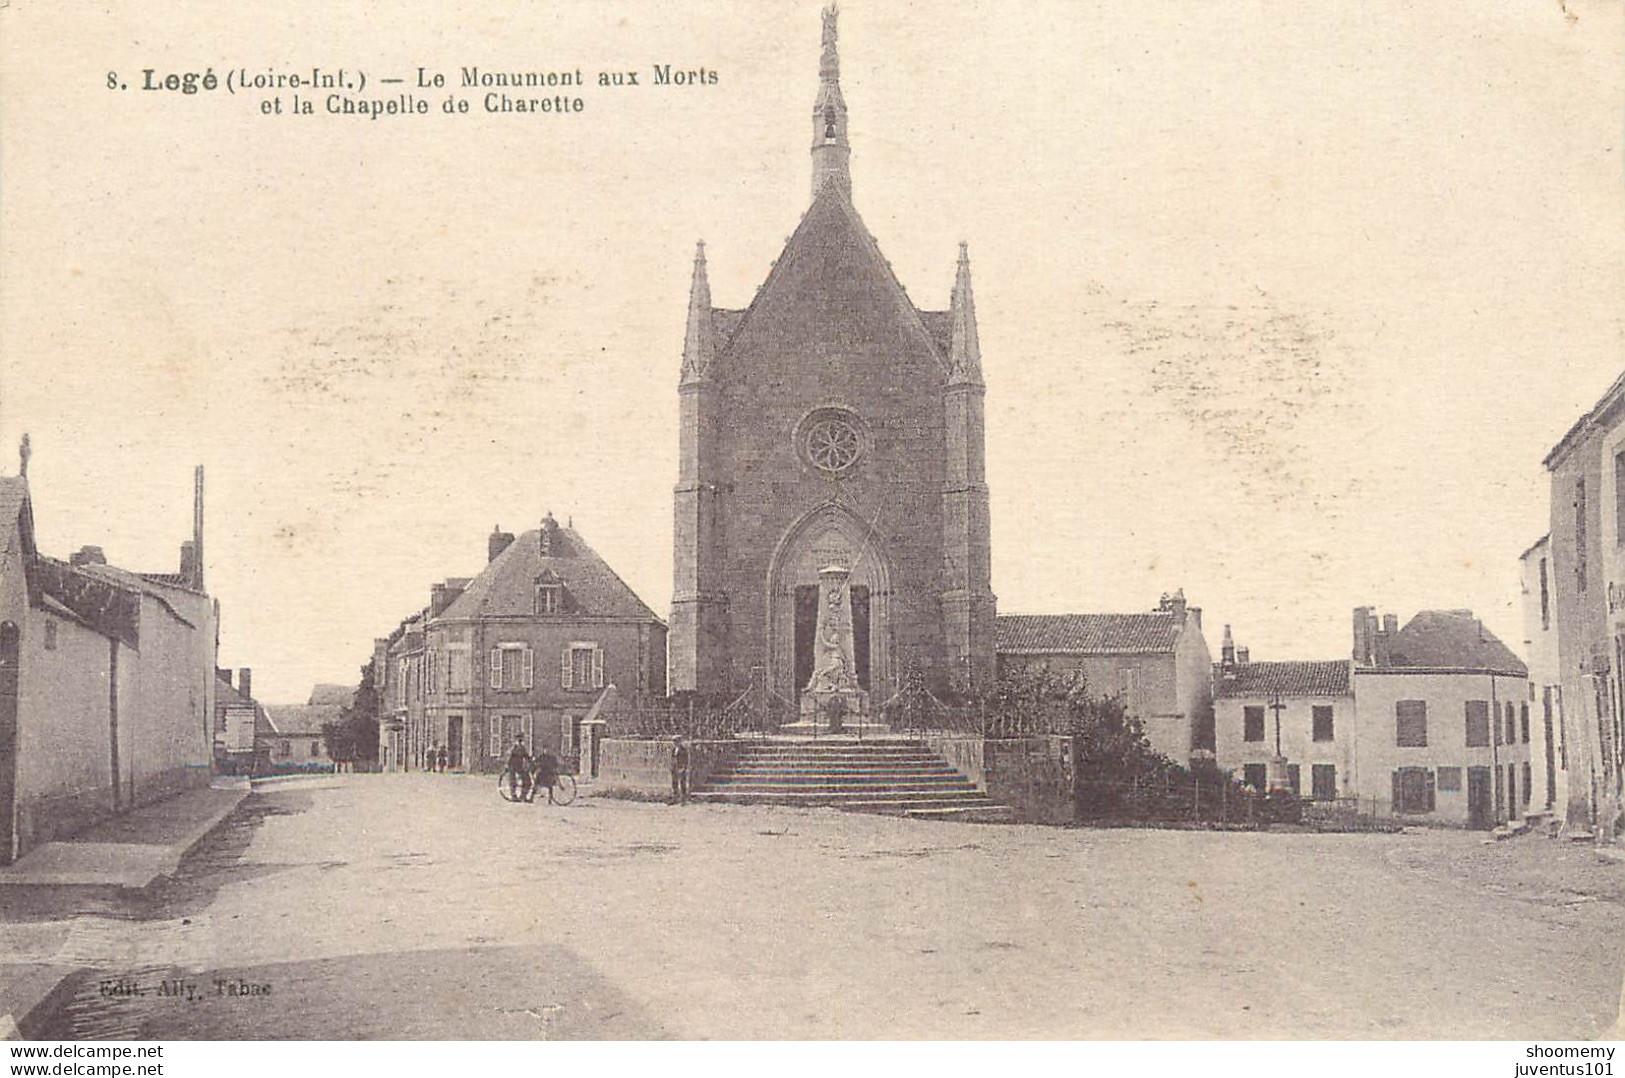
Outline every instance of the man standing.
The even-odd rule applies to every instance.
[[[524,744],[523,735],[516,735],[513,745],[508,756],[506,766],[510,796],[510,800],[531,800],[531,781],[532,759]]]
[[[670,762],[671,774],[672,804],[684,804],[688,801],[690,773],[690,750],[683,736],[674,734]]]

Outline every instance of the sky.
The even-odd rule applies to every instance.
[[[62,558],[88,542],[128,569],[172,571],[190,527],[192,466],[207,468],[207,583],[222,605],[220,665],[253,667],[261,700],[299,701],[315,682],[354,682],[375,638],[426,603],[431,582],[478,572],[492,526],[521,531],[549,512],[572,523],[657,613],[669,609],[678,373],[694,242],[705,239],[714,303],[745,307],[806,207],[819,34],[818,3],[443,3],[409,12],[362,0],[226,12],[174,2],[119,8],[11,3],[0,14],[0,473],[26,430],[39,546]],[[946,308],[959,241],[970,245],[986,382],[995,590],[1001,612],[1145,611],[1176,587],[1202,608],[1210,647],[1228,622],[1257,659],[1347,656],[1350,608],[1473,608],[1503,640],[1522,648],[1517,555],[1548,529],[1545,453],[1625,368],[1625,14],[1604,0],[1352,5],[847,2],[839,21],[856,206],[919,307]],[[364,118],[261,114],[274,93],[142,91],[143,71],[294,72],[315,67],[367,73],[369,99],[409,90],[431,103],[429,116]],[[582,87],[579,114],[487,114],[458,73],[465,67],[640,72],[640,87]],[[718,73],[712,85],[649,86],[659,63]],[[467,115],[440,111],[452,92],[471,100]],[[418,91],[418,67],[452,85]]]

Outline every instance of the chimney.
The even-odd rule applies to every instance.
[[[179,573],[183,582],[189,586],[194,586],[197,572],[197,559],[195,541],[187,540],[182,543],[180,549],[180,564]]]
[[[1236,651],[1232,636],[1231,626],[1227,623],[1224,627],[1221,648],[1221,666],[1230,667],[1236,663]]]
[[[1374,648],[1370,630],[1371,622],[1371,607],[1358,607],[1353,610],[1352,620],[1353,628],[1353,640],[1352,659],[1358,665],[1371,665],[1373,658]]]
[[[1187,616],[1187,602],[1182,588],[1171,595],[1164,595],[1159,604],[1159,610],[1171,614],[1176,625],[1184,626]]]
[[[216,667],[216,673],[217,679],[225,682],[228,686],[232,684],[233,672],[229,669]]]
[[[98,546],[86,545],[70,556],[70,565],[81,566],[93,564],[106,565],[107,560],[102,548]]]
[[[1188,617],[1197,630],[1201,630],[1202,624],[1201,619],[1203,610],[1199,607],[1188,607]]]
[[[430,618],[438,617],[460,597],[469,582],[467,578],[460,578],[455,580],[449,580],[432,585],[429,613]]]
[[[1382,617],[1380,630],[1377,626],[1377,619],[1374,615],[1371,619],[1374,646],[1374,664],[1380,667],[1391,666],[1391,646],[1393,637],[1397,632],[1397,616],[1389,614]]]
[[[244,667],[239,669],[237,689],[240,694],[245,698],[252,699],[251,684],[251,668]]]
[[[1249,647],[1238,647],[1235,652],[1237,665],[1243,665],[1249,663],[1250,653]]]
[[[504,532],[500,529],[500,525],[496,525],[488,539],[488,563],[493,561],[514,542],[514,534]]]
[[[554,541],[559,526],[549,510],[541,522],[538,532],[539,551],[542,556],[547,557],[554,556]]]

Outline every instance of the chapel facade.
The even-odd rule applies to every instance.
[[[703,242],[695,257],[680,382],[680,464],[675,493],[674,592],[669,636],[671,687],[716,696],[741,691],[761,679],[778,698],[794,704],[814,681],[822,578],[844,583],[842,620],[855,688],[879,707],[915,675],[934,687],[990,681],[994,675],[995,598],[991,590],[988,492],[984,468],[984,386],[967,248],[962,244],[947,309],[922,311],[909,298],[853,206],[847,115],[839,78],[835,11],[826,10],[812,124],[812,202],[748,308],[713,306]]]

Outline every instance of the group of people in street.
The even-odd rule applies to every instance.
[[[423,759],[423,770],[431,772],[445,772],[448,767],[449,756],[445,745],[429,746],[425,751]]]
[[[557,782],[561,763],[555,754],[544,745],[533,758],[525,745],[523,735],[517,735],[506,762],[506,771],[511,800],[532,802],[538,790],[547,789],[551,801],[553,789]]]

